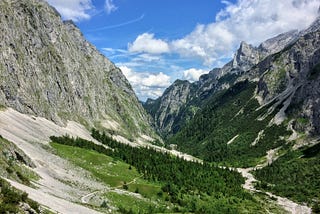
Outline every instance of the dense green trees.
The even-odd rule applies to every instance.
[[[202,109],[198,111],[194,118],[179,132],[173,137],[168,140],[168,144],[177,144],[179,149],[183,151],[194,155],[210,162],[219,162],[223,165],[228,165],[246,167],[256,165],[263,156],[265,156],[267,150],[272,149],[284,144],[284,140],[281,140],[280,136],[286,136],[290,134],[285,127],[274,125],[270,127],[268,125],[275,113],[268,113],[269,108],[274,102],[260,109],[259,103],[254,97],[254,92],[256,84],[245,81],[236,84],[229,89],[215,94]],[[251,145],[257,137],[259,132],[263,130],[265,131],[256,145]],[[227,144],[228,141],[238,135],[231,144]]]
[[[257,179],[261,181],[257,186],[258,187],[292,199],[299,202],[308,202],[308,204],[315,207],[319,206],[320,200],[320,143],[309,148],[289,152],[275,161],[270,165],[254,172]]]
[[[183,209],[178,211],[205,213],[209,213],[214,211],[218,212],[233,211],[236,213],[242,212],[241,206],[247,203],[249,211],[252,207],[256,208],[260,206],[249,193],[244,191],[241,186],[244,182],[243,177],[237,172],[230,170],[220,168],[206,162],[202,163],[186,161],[170,154],[161,152],[148,148],[139,148],[120,143],[112,139],[103,133],[93,130],[91,135],[110,149],[106,149],[103,145],[97,145],[91,142],[79,138],[75,139],[66,136],[62,137],[51,137],[52,141],[57,143],[80,147],[94,150],[125,162],[135,167],[143,175],[145,179],[162,183],[162,192],[157,195],[177,205]]]

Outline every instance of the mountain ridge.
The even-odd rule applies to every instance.
[[[169,96],[170,90],[175,90],[175,86],[181,87],[176,80],[171,86],[166,89],[162,96],[161,96],[155,100],[150,100],[143,104],[145,108],[152,117],[156,128],[160,134],[165,137],[176,133],[178,128],[171,128],[174,127],[182,127],[189,119],[193,117],[195,112],[189,109],[197,109],[206,102],[211,95],[217,91],[229,88],[240,76],[269,55],[275,54],[281,50],[287,45],[293,42],[297,37],[299,33],[295,30],[280,34],[262,43],[257,47],[255,47],[245,42],[241,42],[239,48],[235,53],[233,59],[227,63],[221,68],[213,68],[208,74],[200,75],[199,80],[189,84],[194,89],[185,92],[184,97],[188,97],[188,102],[187,100],[179,105],[174,105],[174,100],[180,98]],[[159,103],[167,103],[167,108],[178,109],[182,111],[167,112],[160,108],[157,112],[155,110],[151,111],[149,109],[156,109],[154,104],[163,105]],[[168,124],[167,127],[162,124]],[[276,48],[269,48],[271,47],[278,47]]]
[[[149,100],[144,104],[149,106],[148,111],[155,115],[155,127],[167,140],[165,146],[150,125],[150,119],[138,101],[128,81],[119,69],[84,38],[81,32],[72,21],[62,21],[57,11],[42,0],[2,0],[0,6],[0,41],[0,211],[7,210],[8,203],[16,212],[45,213],[48,206],[53,212],[68,213],[204,213],[271,213],[296,212],[311,213],[311,205],[316,212],[319,199],[319,121],[320,112],[318,107],[320,74],[320,32],[317,21],[303,33],[294,31],[282,34],[258,47],[242,42],[233,59],[223,67],[214,69],[194,83],[177,79],[164,93],[163,99]],[[13,197],[3,179],[8,181],[13,186],[28,193]],[[26,198],[28,194],[38,205]]]
[[[44,1],[33,0],[27,1],[6,1],[1,1],[1,28],[0,45],[2,53],[0,57],[0,103],[5,106],[14,108],[20,112],[45,117],[60,125],[66,125],[67,120],[73,120],[81,123],[89,128],[94,127],[116,132],[128,138],[137,138],[144,134],[155,137],[154,131],[150,127],[149,123],[150,119],[140,104],[129,82],[118,68],[85,39],[80,31],[72,21],[61,21],[61,17],[54,8]]]

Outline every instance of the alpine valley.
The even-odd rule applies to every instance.
[[[195,82],[177,80],[156,100],[149,99],[141,105],[123,72],[87,41],[73,21],[62,21],[60,14],[44,0],[0,0],[0,213],[234,213],[320,213],[320,18],[316,19],[310,27],[302,31],[295,30],[281,34],[262,43],[257,48],[242,41],[233,59],[221,68],[215,68]]]

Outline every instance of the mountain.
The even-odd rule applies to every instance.
[[[268,56],[278,52],[286,46],[296,40],[299,34],[298,30],[294,30],[279,35],[264,42],[258,47],[254,47],[246,42],[241,42],[239,48],[234,55],[233,59],[221,68],[216,68],[212,70],[207,74],[200,76],[199,81],[192,83],[186,81],[176,80],[170,87],[166,89],[162,96],[154,100],[149,99],[143,106],[152,117],[156,128],[163,137],[170,136],[175,133],[188,121],[192,118],[197,110],[217,91],[228,88],[245,72],[251,69],[255,65],[264,59]]]
[[[79,151],[72,147],[55,148],[49,137],[66,135],[72,138],[86,139],[86,146],[103,144],[91,136],[90,129],[104,131],[104,135],[135,147],[148,145],[159,137],[150,125],[151,119],[140,104],[129,82],[118,68],[85,39],[81,32],[72,21],[63,21],[56,10],[43,0],[1,0],[0,7],[0,105],[0,213],[99,213],[103,208],[104,212],[116,212],[120,206],[116,204],[119,200],[104,196],[106,190],[121,191],[116,196],[137,200],[134,191],[125,191],[118,187],[123,181],[128,182],[141,176],[135,168],[124,162],[88,149]],[[90,198],[98,189],[101,194],[100,198],[89,203]],[[108,204],[101,208],[102,198],[108,199]],[[71,155],[69,157],[63,156],[69,150]],[[152,187],[158,191],[160,187]],[[74,159],[83,163],[78,163]]]
[[[150,114],[154,116],[155,122],[155,126],[159,131],[164,132],[169,132],[172,128],[174,131],[174,121],[178,114],[181,110],[182,106],[186,104],[190,99],[190,94],[192,94],[192,84],[186,81],[177,80],[168,88],[164,92],[162,97],[156,100],[149,99],[143,104]]]
[[[243,41],[233,60],[221,68],[214,69],[194,83],[178,80],[166,90],[162,99],[148,100],[145,104],[155,117],[158,131],[164,131],[170,149],[166,149],[150,124],[151,120],[137,99],[130,85],[119,69],[87,42],[73,22],[63,21],[58,13],[43,0],[1,0],[0,5],[0,76],[0,213],[226,213],[281,213],[290,212],[311,213],[311,205],[316,213],[319,208],[319,172],[318,115],[317,107],[319,74],[319,32],[316,21],[313,27],[303,32],[293,32],[281,35],[256,48]],[[182,150],[198,157],[191,156]],[[291,198],[294,202],[282,197]]]
[[[21,113],[44,117],[55,122],[56,124],[65,126],[68,121],[76,121],[89,128],[94,127],[107,130],[113,133],[132,139],[145,135],[156,136],[149,124],[150,119],[139,102],[128,81],[119,69],[84,38],[82,34],[72,21],[62,21],[60,16],[55,9],[49,6],[46,2],[37,0],[21,1],[4,0],[0,2],[0,24],[0,47],[1,51],[0,60],[0,102],[2,106],[15,109]]]
[[[283,126],[298,132],[304,132],[310,137],[319,135],[319,116],[318,99],[320,95],[317,90],[319,82],[318,76],[319,64],[319,27],[320,17],[307,29],[300,32],[294,30],[277,36],[264,42],[257,48],[242,42],[231,61],[221,68],[214,69],[207,74],[200,77],[199,81],[192,83],[185,81],[177,81],[166,90],[163,95],[156,100],[148,101],[144,106],[154,119],[155,125],[161,134],[166,137],[172,143],[176,143],[185,151],[201,157],[206,157],[205,153],[201,152],[211,142],[217,144],[211,140],[220,135],[216,133],[220,126],[231,129],[230,133],[225,130],[224,137],[217,137],[225,143],[242,132],[233,127],[239,122],[244,127],[253,125],[255,120],[259,123],[265,120],[265,128],[261,127],[251,133],[251,143],[259,138],[257,133],[263,134],[264,129],[274,125]],[[253,105],[248,109],[247,118],[240,118],[248,104]],[[227,113],[229,106],[223,106],[227,104],[238,106]],[[225,121],[220,121],[220,114],[226,114]],[[238,101],[238,96],[249,102]],[[240,119],[235,122],[230,122],[236,118]],[[244,121],[252,116],[251,121]]]
[[[290,198],[295,201],[313,206],[313,210],[319,210],[319,157],[320,151],[319,147],[320,125],[319,121],[320,113],[319,102],[320,94],[319,90],[320,78],[320,17],[309,28],[301,32],[293,31],[283,34],[264,42],[257,48],[242,42],[233,59],[220,69],[215,69],[215,74],[210,73],[201,77],[199,81],[194,83],[183,83],[194,89],[185,92],[184,97],[188,97],[188,101],[183,103],[172,101],[178,96],[168,96],[180,86],[179,81],[176,82],[165,91],[164,95],[146,107],[156,121],[156,125],[164,118],[173,121],[173,128],[175,124],[183,124],[177,129],[160,129],[167,138],[166,143],[179,150],[188,153],[206,161],[223,166],[242,167],[252,170],[254,175],[260,180],[256,185],[259,189]],[[176,107],[181,112],[160,112],[167,107],[162,103],[181,105]],[[191,109],[197,109],[187,118],[181,115]],[[208,91],[204,99],[201,99],[201,92]],[[209,87],[203,90],[204,82]],[[163,108],[153,108],[154,104]]]

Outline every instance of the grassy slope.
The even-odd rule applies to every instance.
[[[114,158],[93,151],[75,147],[63,145],[55,143],[49,143],[55,150],[58,155],[85,169],[93,174],[100,181],[112,187],[122,188],[124,183],[124,182],[128,183],[136,179],[136,182],[127,185],[130,192],[137,192],[150,199],[158,199],[157,194],[161,189],[160,184],[143,180],[135,168],[121,161],[113,159]],[[149,206],[155,207],[154,202],[142,200],[132,196],[118,194],[113,192],[109,192],[104,195],[110,200],[111,200],[113,205],[117,207],[121,207],[127,210],[133,209],[134,212],[138,212],[147,213]],[[167,202],[159,202],[159,207],[164,207],[169,205]],[[135,205],[131,207],[134,203]],[[126,203],[122,202],[126,201]]]

